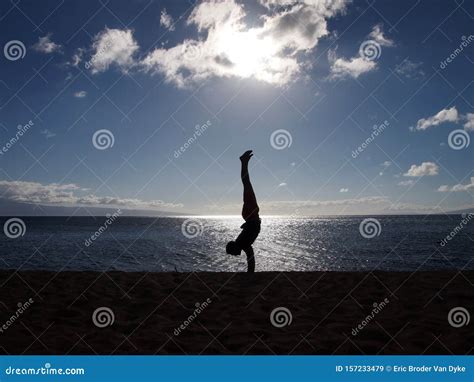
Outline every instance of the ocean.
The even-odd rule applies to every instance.
[[[60,270],[182,272],[198,271],[231,272],[247,270],[245,253],[238,257],[229,256],[225,252],[225,244],[240,233],[241,217],[136,217],[110,216],[106,217],[40,217],[0,218],[3,229],[0,236],[0,269],[43,270]],[[474,269],[472,258],[472,247],[474,236],[474,223],[470,221],[471,215],[424,216],[327,217],[313,218],[262,217],[262,230],[254,245],[256,257],[256,271],[361,271],[376,270],[399,271],[462,269]]]

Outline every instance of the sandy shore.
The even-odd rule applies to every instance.
[[[448,312],[455,307],[463,307],[474,315],[474,272],[423,272],[415,273],[373,272],[258,273],[254,275],[225,273],[182,273],[64,272],[58,273],[41,271],[17,272],[0,271],[0,352],[4,354],[452,354],[472,354],[474,341],[473,324],[456,328],[448,323]],[[270,319],[272,311],[277,308],[287,308],[275,316],[273,325]],[[95,309],[104,312],[93,317]]]

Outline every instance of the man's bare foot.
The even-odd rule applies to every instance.
[[[243,162],[248,162],[253,155],[252,150],[250,150],[246,151],[241,157],[240,155],[240,160]]]

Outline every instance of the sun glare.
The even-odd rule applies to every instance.
[[[274,57],[276,53],[269,38],[260,38],[253,30],[245,31],[236,31],[230,28],[220,35],[219,47],[221,52],[226,56],[233,66],[233,72],[242,77],[251,77],[249,76],[261,77],[265,76],[269,66],[271,66],[271,61]]]

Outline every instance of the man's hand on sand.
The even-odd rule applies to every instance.
[[[250,150],[246,151],[241,157],[240,155],[240,160],[243,162],[248,162],[253,155],[252,150]]]

